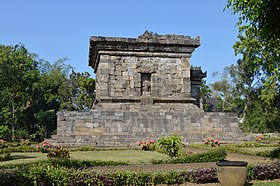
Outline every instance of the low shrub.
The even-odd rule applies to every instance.
[[[107,161],[89,160],[83,160],[67,159],[63,159],[51,158],[45,161],[42,161],[43,164],[46,163],[58,166],[66,167],[71,168],[85,168],[101,166],[117,166],[124,165],[128,165],[130,164],[124,161]]]
[[[276,149],[270,152],[270,157],[273,158],[280,158],[280,147],[277,147]]]
[[[248,179],[251,180],[268,180],[279,179],[280,177],[280,162],[274,162],[276,163],[266,164],[260,164],[248,167],[248,172],[251,174],[248,174]]]
[[[9,147],[8,145],[8,148],[2,149],[0,147],[0,153],[4,151],[7,152],[13,153],[14,152],[38,152],[38,151],[35,147],[29,146],[25,146]]]
[[[7,152],[1,152],[0,155],[0,162],[9,160],[12,158],[10,157],[11,153]]]
[[[193,182],[198,183],[209,183],[218,182],[217,171],[217,169],[215,168],[210,168],[208,169],[199,169],[195,171],[192,172],[193,176],[192,175]]]
[[[1,139],[0,140],[0,162],[9,160],[10,158],[10,152],[7,151],[8,146],[6,145],[6,141]]]
[[[22,146],[30,146],[31,144],[31,142],[27,139],[21,139],[20,144]]]
[[[183,146],[182,138],[178,136],[174,135],[168,135],[170,136],[162,137],[158,140],[156,144],[157,148],[156,148],[158,152],[164,153],[170,156],[171,158],[176,157],[180,154],[179,153],[180,150]]]
[[[221,143],[220,140],[212,138],[209,138],[205,140],[204,141],[203,143],[208,146],[211,147],[219,147]]]
[[[9,127],[8,126],[0,125],[0,139],[2,139],[6,141],[9,141],[11,138],[11,131]]]
[[[267,144],[256,142],[247,142],[243,143],[233,144],[228,144],[224,146],[235,147],[242,148],[253,147],[251,148],[258,147],[274,147],[278,144]]]
[[[148,185],[171,184],[175,185],[178,184],[182,184],[190,182],[195,183],[214,183],[218,182],[216,168],[201,169],[185,171],[152,171],[148,172],[138,171],[137,172],[127,171],[103,172],[99,171],[98,172],[93,169],[73,167],[70,167],[59,164],[54,164],[49,160],[38,163],[34,163],[30,165],[22,165],[12,169],[0,169],[0,179],[2,185],[43,185],[69,185],[73,186],[80,185],[104,185],[108,186],[119,185]],[[280,179],[280,162],[270,164],[248,165],[248,180]],[[64,160],[61,162],[72,162],[69,160]]]
[[[141,150],[149,150],[147,151],[151,150],[151,151],[155,150],[155,141],[153,140],[145,140],[141,141],[138,141],[137,143],[139,146]]]
[[[201,183],[207,183],[216,182],[218,178],[215,178],[216,170],[214,169],[202,169],[190,171],[174,171],[152,172],[134,172],[130,171],[102,172],[97,172],[93,169],[76,169],[63,167],[55,165],[44,164],[40,164],[35,166],[36,165],[22,167],[11,171],[0,170],[0,179],[4,185],[70,185],[74,186],[79,185],[103,185],[110,186],[137,185],[141,186],[142,185],[174,184],[180,184],[188,182]]]
[[[246,143],[234,144],[226,144],[222,145],[222,149],[223,148],[228,152],[243,154],[250,155],[266,157],[275,158],[280,158],[280,148],[278,144],[266,144],[255,142],[244,142]],[[274,150],[256,151],[249,151],[242,148],[256,148],[259,147],[278,147]],[[204,144],[191,144],[188,146],[195,148],[212,149],[211,147],[203,145]]]
[[[162,163],[170,164],[189,163],[209,162],[217,162],[221,160],[225,159],[227,154],[225,149],[221,148],[207,152],[195,154],[191,154],[179,156],[180,157],[164,160],[155,160],[151,162],[154,164],[164,164]]]
[[[222,144],[222,147],[225,148],[247,148],[264,147],[276,147],[279,145],[277,144],[267,144],[256,142],[243,142],[245,143],[229,144]],[[187,146],[190,146],[188,147],[199,148],[209,148],[209,147],[202,144],[191,144]]]
[[[51,144],[46,141],[44,141],[36,145],[36,149],[39,149],[37,150],[43,153],[48,153],[50,148],[51,148]]]
[[[94,146],[79,146],[81,147],[74,148],[70,148],[69,150],[74,152],[75,151],[95,151],[96,149],[96,147]]]
[[[49,150],[48,148],[48,153],[47,157],[52,158],[59,158],[66,159],[70,159],[70,155],[69,150],[62,147],[56,147],[56,149],[54,150]]]
[[[6,141],[2,139],[0,139],[0,149],[5,148],[9,147],[6,145]]]
[[[279,150],[280,148],[276,148],[273,150],[257,151],[249,151],[245,149],[235,147],[231,147],[227,146],[228,147],[223,147],[229,152],[243,154],[257,156],[267,157],[274,158],[280,158],[280,150]]]

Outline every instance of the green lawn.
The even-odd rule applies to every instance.
[[[148,162],[152,160],[156,160],[161,159],[168,158],[167,156],[153,151],[129,150],[122,150],[116,151],[118,150],[114,151],[82,151],[70,152],[70,155],[71,159],[88,160],[93,160],[114,161],[129,161],[129,162],[137,164]],[[11,156],[12,160],[1,162],[0,161],[0,166],[2,165],[13,164],[26,163],[34,161],[43,160],[47,159],[47,154],[45,153],[33,152],[35,153],[12,153]]]
[[[267,182],[259,182],[252,184],[255,186],[280,186],[280,182],[278,181],[279,182],[275,181],[269,181]]]
[[[252,152],[259,152],[270,151],[274,151],[272,150],[276,149],[276,147],[257,147],[253,148],[239,148],[245,151]]]

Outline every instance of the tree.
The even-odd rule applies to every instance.
[[[249,25],[254,29],[249,32],[253,33],[257,33],[262,39],[268,43],[272,44],[274,46],[279,47],[280,31],[280,0],[228,0],[227,8],[232,9],[234,14],[239,14],[239,20],[238,25],[241,26],[242,24]]]
[[[216,107],[220,108],[223,112],[237,112],[242,120],[240,127],[246,132],[271,132],[280,130],[279,122],[280,116],[279,102],[274,102],[268,106],[266,104],[260,97],[263,87],[261,80],[259,81],[250,75],[249,70],[246,74],[246,66],[242,66],[247,63],[244,63],[238,61],[238,65],[232,65],[225,68],[219,80],[211,84],[213,91],[214,96],[218,97],[218,103]],[[275,100],[279,99],[279,93],[278,96]]]
[[[280,110],[279,112],[280,94],[280,1],[276,0],[268,0],[264,1],[260,0],[251,1],[239,0],[228,0],[227,8],[232,9],[234,14],[239,14],[239,21],[237,25],[239,26],[239,32],[238,41],[235,43],[234,48],[236,55],[241,55],[241,57],[238,61],[238,75],[242,81],[238,85],[240,89],[244,94],[245,98],[245,116],[247,116],[246,122],[248,126],[259,126],[254,128],[264,128],[272,130],[276,129],[280,127]]]
[[[15,139],[15,134],[25,133],[24,136],[26,136],[26,129],[31,134],[37,134],[43,138],[49,137],[56,128],[56,112],[62,109],[71,110],[87,110],[92,107],[95,93],[95,82],[88,72],[82,73],[75,72],[71,66],[66,64],[67,59],[64,58],[57,61],[53,64],[38,58],[36,55],[29,53],[23,45],[8,46],[0,45],[0,126],[7,126],[11,129],[13,139]]]
[[[89,110],[93,105],[93,104],[95,97],[95,79],[91,78],[89,73],[87,72],[81,73],[73,71],[70,75],[69,82],[68,84],[71,91],[72,92],[70,105],[71,105],[72,110],[82,111],[83,110]]]
[[[221,75],[219,80],[211,84],[212,89],[213,91],[213,95],[218,98],[218,103],[216,107],[221,110],[225,112],[236,112],[241,113],[243,109],[243,101],[242,97],[244,97],[243,93],[241,92],[236,83],[238,80],[238,75],[236,70],[236,66],[232,65],[229,67],[225,67],[223,72]]]
[[[34,111],[32,112],[37,121],[36,130],[40,130],[41,136],[49,137],[56,128],[56,114],[59,110],[78,111],[89,110],[92,106],[94,100],[95,90],[95,82],[88,72],[80,73],[74,71],[72,66],[66,64],[67,60],[68,59],[64,58],[57,61],[52,65],[48,62],[42,61],[40,65],[41,76],[40,80],[37,84],[36,95],[35,93],[33,98],[34,102]]]
[[[207,103],[206,99],[211,97],[211,95],[212,91],[208,85],[207,86],[206,80],[202,80],[201,91],[201,95],[203,106],[203,110],[207,112],[207,110],[208,112],[210,108],[208,107],[210,107],[209,103]]]
[[[1,86],[0,95],[0,104],[2,119],[1,125],[6,125],[12,128],[12,138],[15,139],[15,128],[20,127],[20,119],[21,121],[23,111],[30,107],[30,101],[32,96],[32,92],[34,88],[33,83],[37,82],[39,75],[39,70],[37,69],[38,63],[36,55],[28,53],[27,49],[23,45],[19,45],[9,46],[0,45],[0,88]]]

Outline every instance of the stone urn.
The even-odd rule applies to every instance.
[[[224,186],[244,186],[247,180],[247,165],[248,163],[244,161],[236,161],[222,160],[216,163],[217,167],[217,173],[218,179],[221,185]]]

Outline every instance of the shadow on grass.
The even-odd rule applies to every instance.
[[[246,182],[245,185],[246,186],[250,186],[254,184],[252,183]]]
[[[11,155],[9,159],[9,161],[14,160],[21,159],[25,159],[36,158],[36,156],[32,156],[18,155]]]

